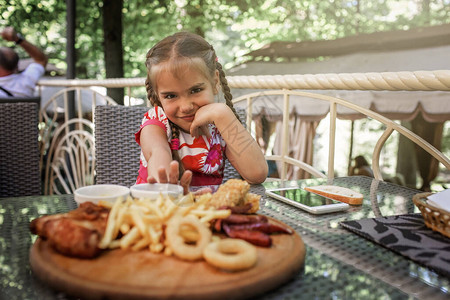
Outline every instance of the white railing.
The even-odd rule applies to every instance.
[[[285,89],[332,90],[369,90],[410,91],[450,91],[450,70],[437,70],[435,71],[397,72],[364,73],[319,74],[293,75],[271,75],[249,76],[233,76],[228,79],[231,88]]]
[[[365,73],[315,74],[279,75],[232,76],[226,77],[231,88],[285,89],[332,90],[378,90],[401,91],[450,91],[450,70],[437,70],[435,71],[395,72]],[[114,78],[101,80],[93,79],[83,79],[39,80],[39,86],[81,87],[100,86],[108,88],[115,88],[124,87],[129,90],[132,87],[143,87],[145,83],[145,78]]]
[[[375,177],[382,180],[379,164],[380,152],[384,144],[393,131],[397,131],[424,149],[450,170],[450,160],[430,144],[409,130],[384,117],[379,114],[339,98],[299,91],[297,90],[354,90],[377,91],[450,91],[450,70],[437,70],[435,71],[398,72],[362,73],[321,74],[277,75],[243,76],[227,76],[230,88],[249,89],[278,89],[278,91],[268,91],[267,93],[283,95],[284,99],[283,110],[283,146],[282,154],[278,156],[269,156],[267,159],[281,161],[283,165],[281,178],[285,178],[286,171],[285,165],[289,163],[297,166],[315,176],[326,177],[322,172],[302,162],[294,160],[287,156],[289,103],[289,95],[296,95],[305,96],[315,99],[330,102],[330,133],[329,137],[328,178],[332,178],[334,174],[336,115],[336,108],[337,104],[350,108],[374,119],[386,125],[386,130],[377,142],[372,158],[372,163]],[[39,86],[44,87],[48,86],[57,87],[87,87],[98,86],[106,88],[125,88],[127,97],[132,97],[132,88],[143,88],[146,78],[118,78],[114,79],[95,80],[91,79],[83,80],[79,79],[67,80],[39,80]],[[252,99],[261,93],[247,95],[237,98],[234,102],[247,101],[247,125],[250,130],[252,112],[251,107]]]

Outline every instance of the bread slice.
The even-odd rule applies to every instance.
[[[351,205],[361,205],[363,200],[363,194],[359,193],[348,188],[338,186],[328,185],[321,185],[319,186],[313,186],[305,187],[304,189],[311,192],[339,201],[347,203]]]

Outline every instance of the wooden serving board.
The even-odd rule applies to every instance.
[[[257,247],[258,259],[257,263],[253,268],[238,272],[226,272],[215,268],[204,261],[190,262],[184,261],[174,257],[168,257],[162,254],[154,254],[145,250],[136,252],[118,249],[104,252],[95,259],[82,259],[65,256],[58,253],[43,240],[38,238],[30,251],[30,261],[32,270],[38,278],[52,287],[68,294],[88,299],[242,299],[260,295],[281,285],[297,274],[303,265],[305,257],[305,246],[300,236],[295,233],[291,235],[285,234],[272,234],[273,244],[270,248]]]

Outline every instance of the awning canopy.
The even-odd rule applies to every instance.
[[[285,52],[290,55],[294,55],[292,49],[298,49],[299,60],[304,55],[309,57],[314,54],[306,48],[312,47],[318,55],[325,53],[323,47],[330,47],[342,54],[343,40],[355,44],[360,39],[362,52],[352,48],[345,47],[349,54],[333,56],[328,57],[322,60],[308,61],[303,57],[303,61],[277,62],[251,61],[236,67],[228,71],[226,75],[271,75],[304,74],[353,73],[416,71],[450,70],[450,24],[436,27],[440,30],[417,30],[412,31],[379,33],[368,35],[361,35],[357,38],[347,38],[330,41],[291,43],[289,50],[281,51],[279,55]],[[411,120],[419,113],[423,113],[425,120],[432,122],[441,122],[450,119],[450,92],[438,91],[429,92],[416,91],[412,92],[402,91],[393,92],[389,91],[371,91],[322,90],[311,91],[336,97],[356,103],[362,107],[369,108],[392,119]],[[319,118],[328,112],[328,104],[322,101],[310,100],[292,95],[291,112],[306,118]],[[282,97],[266,96],[265,100],[255,106],[255,114],[263,112],[273,117],[281,112],[282,102]],[[363,117],[356,113],[344,108],[338,108],[338,118],[353,119]],[[284,43],[280,42],[271,44],[254,53],[260,55],[271,53]],[[256,90],[233,89],[234,98]],[[275,109],[266,109],[262,102],[272,101]],[[401,39],[402,48],[398,42],[393,45],[383,43],[394,42],[397,38]],[[374,51],[370,49],[383,49],[383,45],[391,51]],[[433,32],[428,39],[424,32]],[[429,46],[436,42],[438,46]]]
[[[322,40],[297,42],[279,41],[275,41],[247,54],[254,60],[261,58],[268,59],[272,61],[280,59],[292,61],[306,58],[327,57],[333,57],[361,52],[384,52],[434,47],[444,46],[450,44],[450,23],[441,25],[415,28],[407,30],[398,30],[383,32],[377,32],[369,34],[358,34],[333,40]]]

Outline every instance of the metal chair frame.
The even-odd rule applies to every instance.
[[[44,181],[44,194],[72,194],[78,187],[93,184],[94,180],[95,154],[95,145],[93,133],[94,132],[93,123],[85,119],[72,119],[58,127],[53,137],[48,151],[48,155],[45,166]],[[69,131],[70,127],[74,127]]]
[[[115,101],[109,97],[102,94],[92,88],[84,87],[71,87],[62,89],[56,93],[41,107],[39,115],[40,129],[40,167],[44,175],[44,193],[72,193],[76,187],[93,183],[93,172],[86,175],[86,178],[83,179],[76,173],[81,171],[78,167],[68,172],[72,175],[63,179],[61,173],[57,172],[58,168],[63,168],[64,163],[80,167],[87,163],[83,161],[64,162],[58,154],[64,149],[70,152],[71,147],[67,148],[55,148],[64,146],[58,145],[54,141],[58,142],[62,139],[67,143],[77,143],[83,140],[86,142],[93,140],[93,124],[95,116],[95,107],[100,103],[107,105],[118,105]],[[75,128],[86,128],[87,132],[83,138],[83,133],[77,132],[78,138],[77,140],[71,132]],[[92,150],[82,150],[90,153],[85,153],[94,160],[94,148],[92,145]],[[58,180],[58,185],[64,187],[59,190],[55,190],[56,185],[52,180]],[[84,156],[76,156],[71,159],[80,159]],[[71,103],[71,93],[73,93],[73,103]],[[82,109],[86,104],[89,108]],[[90,170],[87,166],[83,169]],[[70,109],[74,110],[71,115]]]

